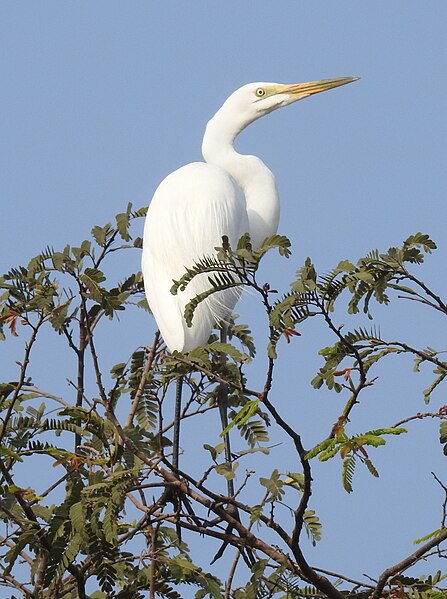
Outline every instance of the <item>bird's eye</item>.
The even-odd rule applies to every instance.
[[[261,97],[265,96],[266,91],[262,88],[258,88],[255,93],[257,97]]]

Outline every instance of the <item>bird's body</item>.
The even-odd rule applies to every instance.
[[[185,290],[173,295],[170,291],[174,280],[178,279],[200,259],[215,254],[215,248],[220,245],[225,234],[233,248],[244,233],[248,232],[255,249],[267,237],[276,233],[279,220],[279,202],[274,175],[258,157],[238,154],[232,145],[236,137],[251,122],[276,109],[316,93],[351,82],[355,78],[340,78],[300,84],[286,85],[271,83],[259,83],[247,84],[232,94],[208,123],[203,141],[202,151],[205,162],[189,164],[173,172],[164,179],[156,191],[149,207],[144,230],[142,268],[147,298],[165,343],[170,350],[188,351],[206,342],[215,324],[224,320],[233,309],[238,297],[234,290],[220,291],[210,296],[196,307],[191,328],[186,325],[184,310],[190,300],[210,287],[206,274],[195,277]]]
[[[193,327],[187,327],[184,318],[185,307],[191,299],[210,287],[206,275],[196,276],[186,290],[174,296],[170,291],[174,280],[180,279],[187,267],[191,267],[198,259],[214,254],[214,248],[222,244],[222,235],[228,235],[232,246],[248,229],[248,223],[245,198],[242,190],[228,173],[218,166],[198,162],[186,165],[169,175],[160,185],[153,198],[145,225],[144,236],[150,239],[150,250],[143,253],[143,272],[152,274],[144,279],[149,303],[165,342],[171,350],[188,351],[207,342],[214,324],[235,306],[237,296],[233,290],[222,291],[211,296],[197,306],[195,313]],[[189,223],[198,223],[192,229]]]

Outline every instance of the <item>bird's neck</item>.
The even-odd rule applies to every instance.
[[[251,239],[254,247],[258,247],[264,238],[276,233],[279,219],[279,200],[274,176],[267,166],[258,157],[250,155],[242,155],[235,150],[233,145],[236,137],[249,123],[242,120],[238,122],[234,120],[234,115],[227,119],[221,109],[207,124],[202,146],[202,153],[206,162],[220,167],[230,174],[233,179],[243,190],[246,200]]]

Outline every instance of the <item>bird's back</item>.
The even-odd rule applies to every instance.
[[[212,295],[197,307],[191,327],[187,327],[184,317],[184,309],[190,300],[210,287],[206,274],[196,277],[183,292],[173,295],[170,291],[173,282],[185,274],[185,270],[203,257],[215,254],[215,247],[221,245],[222,235],[227,235],[233,248],[241,236],[248,231],[247,211],[243,192],[227,172],[219,167],[199,162],[187,165],[177,170],[164,179],[156,191],[148,210],[144,232],[142,268],[148,302],[165,341],[170,350],[188,351],[206,342],[216,321],[223,319],[232,311],[238,297],[234,290],[223,291]]]

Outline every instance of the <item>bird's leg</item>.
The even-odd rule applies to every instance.
[[[173,452],[172,463],[175,470],[178,470],[179,462],[180,431],[181,411],[181,404],[183,384],[183,377],[179,377],[176,382],[176,390],[174,414],[173,447]],[[177,496],[171,489],[167,492],[172,501],[174,508],[179,516],[182,504],[185,508],[187,513],[197,526],[201,526],[202,524],[200,520],[196,516],[190,502],[186,496]],[[177,535],[180,542],[182,541],[181,528],[177,523],[176,529]]]
[[[217,399],[221,422],[222,431],[226,431],[224,435],[224,444],[225,460],[231,469],[232,457],[229,431],[226,430],[228,426],[228,386],[222,383],[218,390]],[[250,549],[245,552],[241,548],[241,555],[249,567],[256,561]],[[232,504],[227,504],[226,512],[239,521],[241,520],[236,506]],[[218,560],[223,554],[229,542],[225,540],[212,560],[211,564]],[[234,485],[234,480],[231,478],[227,480],[227,490],[229,498],[233,498],[235,494]],[[227,343],[227,326],[223,323],[221,324],[220,339],[221,343]],[[225,366],[226,360],[225,355],[221,353],[221,364]],[[229,524],[226,530],[226,534],[231,534],[232,530],[231,524]]]
[[[176,388],[174,412],[173,446],[173,454],[172,463],[175,470],[178,470],[179,462],[179,452],[180,430],[181,402],[182,396],[183,378],[181,375],[176,382]],[[173,502],[174,507],[178,514],[180,511],[182,502],[181,498],[175,496],[175,492],[174,491]],[[176,530],[179,542],[181,543],[182,538],[180,525],[177,522],[176,526]]]
[[[218,396],[217,398],[221,422],[222,431],[226,430],[228,426],[228,387],[224,384],[220,384],[218,391]],[[231,467],[232,459],[229,430],[224,433],[224,443],[225,459],[228,465]],[[220,334],[220,339],[221,343],[226,343],[227,339],[227,330],[226,325],[222,322]],[[234,483],[232,479],[228,479],[227,483],[228,497],[234,497]],[[221,353],[221,365],[225,365],[226,361],[225,354]]]
[[[179,449],[180,427],[181,404],[183,380],[182,376],[177,379],[176,384],[176,392],[175,401],[174,418],[173,441],[173,457],[172,461],[174,469],[178,469],[179,461]]]

